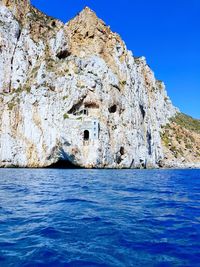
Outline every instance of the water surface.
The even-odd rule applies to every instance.
[[[88,266],[196,266],[200,266],[200,170],[86,170],[38,169],[34,170],[26,169],[0,169],[0,266]]]

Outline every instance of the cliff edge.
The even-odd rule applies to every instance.
[[[30,5],[29,1],[19,1],[3,0],[0,5],[0,167],[47,167],[61,162],[65,164],[89,168],[149,168],[167,166],[180,166],[178,157],[171,159],[174,155],[167,144],[165,137],[168,125],[172,125],[174,132],[176,127],[171,121],[179,112],[172,104],[166,92],[164,83],[156,79],[144,57],[136,58],[126,47],[120,36],[115,33],[87,7],[74,18],[66,24],[47,16]],[[200,155],[195,153],[196,162],[200,162]],[[194,161],[185,157],[185,163]]]

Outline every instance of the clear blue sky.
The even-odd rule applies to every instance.
[[[157,78],[164,81],[167,87],[168,94],[171,98],[174,104],[180,108],[182,112],[189,114],[200,119],[200,0],[105,0],[58,0],[54,1],[38,0],[32,0],[32,4],[47,14],[66,22],[72,18],[87,5],[96,12],[98,16],[104,20],[110,26],[112,30],[120,34],[129,49],[132,50],[135,56],[145,56],[148,63],[155,73]]]

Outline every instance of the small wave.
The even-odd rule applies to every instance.
[[[14,242],[10,242],[4,241],[6,242],[0,242],[0,248],[7,247],[11,247],[15,245],[15,243]]]
[[[144,193],[148,192],[149,194],[149,192],[154,193],[154,192],[158,193],[153,189],[149,188],[145,189],[146,188],[141,188],[129,187],[131,188],[126,188],[122,190],[126,192],[133,192],[142,193],[146,192]]]
[[[75,260],[77,261],[72,261],[67,264],[66,263],[66,267],[108,267],[109,265],[102,264],[95,262],[87,261],[79,260]]]
[[[103,220],[101,218],[96,216],[97,217],[87,217],[81,218],[81,221],[90,222],[98,222]]]
[[[70,199],[65,199],[58,202],[61,203],[76,203],[80,202],[81,204],[81,202],[85,203],[89,203],[96,204],[97,202],[90,200],[75,198],[68,198]]]
[[[85,190],[89,190],[89,187],[87,186],[82,186],[81,188]]]
[[[53,227],[47,227],[43,229],[42,229],[40,233],[41,235],[51,238],[55,238],[60,236],[61,232],[58,230],[57,230]]]
[[[200,171],[197,180],[196,176],[186,177],[184,171],[180,171],[178,180],[175,171],[166,172],[166,176],[160,171],[137,172],[136,178],[131,169],[128,176],[124,171],[94,171],[94,180],[84,178],[87,170],[71,171],[55,170],[51,171],[25,170],[18,170],[13,175],[13,170],[5,170],[5,181],[0,182],[0,263],[0,267],[6,266],[24,266],[28,267],[39,266],[79,267],[110,266],[199,266],[200,216],[200,199],[197,193],[200,189]],[[162,181],[159,175],[153,175],[162,173]],[[48,177],[53,174],[53,179]]]
[[[6,258],[4,256],[0,255],[0,262],[2,262],[6,260]]]
[[[61,231],[49,226],[50,227],[41,228],[41,227],[36,230],[34,230],[30,233],[31,235],[42,236],[47,238],[51,238],[55,239],[59,238],[62,234],[62,232]]]

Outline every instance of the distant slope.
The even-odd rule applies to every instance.
[[[162,141],[164,149],[165,159],[165,166],[178,166],[182,167],[184,165],[185,167],[190,166],[199,167],[200,165],[200,120],[195,119],[187,115],[182,113],[178,113],[175,117],[171,119],[169,123],[163,128]]]

